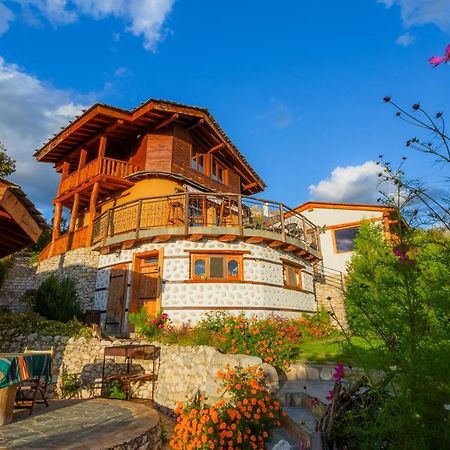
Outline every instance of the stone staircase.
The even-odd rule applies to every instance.
[[[326,397],[334,385],[332,378],[334,366],[330,365],[318,365],[305,363],[292,365],[284,380],[280,379],[280,388],[275,396],[282,406],[286,414],[282,420],[282,427],[275,429],[266,445],[267,450],[273,449],[282,440],[286,441],[292,449],[311,448],[311,439],[315,431],[317,422],[324,413],[329,403]],[[289,448],[286,444],[281,450],[286,450]]]

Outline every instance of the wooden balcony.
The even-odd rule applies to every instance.
[[[137,165],[128,163],[125,161],[103,157],[92,161],[87,164],[78,171],[73,172],[66,177],[62,179],[59,192],[60,196],[74,190],[80,186],[88,183],[102,176],[111,179],[122,180],[129,175],[140,170]]]
[[[131,246],[138,240],[153,240],[153,242],[164,242],[172,238],[183,237],[192,241],[199,240],[205,237],[216,237],[219,241],[228,242],[240,238],[249,243],[257,243],[266,242],[268,246],[295,253],[311,260],[321,259],[319,229],[305,217],[280,203],[240,195],[205,193],[185,193],[174,195],[141,199],[113,208],[96,218],[93,225],[92,242],[94,248],[122,246]]]

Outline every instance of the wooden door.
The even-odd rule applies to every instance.
[[[126,296],[127,288],[127,264],[120,264],[112,267],[111,269],[110,282],[109,286],[106,319],[107,324],[118,325],[121,329],[122,327],[125,311]]]
[[[159,303],[161,292],[161,276],[160,257],[158,252],[148,254],[136,255],[135,258],[133,275],[132,294],[132,301],[130,307],[130,312],[137,312],[145,305],[148,316],[154,316],[158,313],[160,308]]]

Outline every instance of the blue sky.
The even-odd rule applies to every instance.
[[[0,0],[0,139],[18,161],[18,171],[12,179],[21,184],[38,206],[48,214],[57,181],[50,166],[33,162],[32,153],[82,108],[97,101],[127,108],[133,107],[151,96],[207,107],[269,186],[263,196],[294,206],[310,199],[322,200],[372,202],[378,197],[374,161],[380,153],[395,163],[404,153],[404,140],[418,132],[394,118],[394,111],[381,100],[387,93],[406,106],[419,100],[430,112],[450,110],[450,66],[432,68],[427,61],[430,56],[442,54],[450,38],[450,0],[416,0],[278,1],[128,0]],[[443,175],[441,167],[430,164],[421,154],[410,158],[406,167],[410,176],[426,176],[429,185],[438,185]]]

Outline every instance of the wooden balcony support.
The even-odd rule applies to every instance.
[[[97,205],[97,201],[99,192],[100,184],[99,182],[95,182],[93,188],[91,192],[89,206],[89,224],[88,239],[87,243],[89,246],[92,245],[93,227],[96,213]]]

